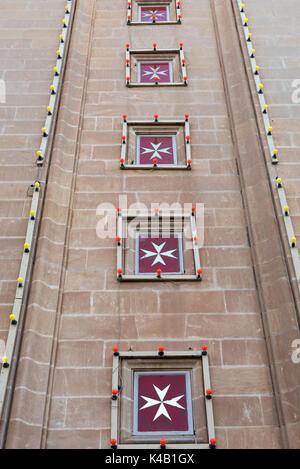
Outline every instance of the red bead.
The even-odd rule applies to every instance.
[[[202,346],[202,351],[207,351],[207,346],[205,345]]]
[[[179,47],[183,47],[183,43],[178,44],[181,46]]]
[[[162,446],[166,446],[167,442],[165,439],[161,439],[160,441],[160,445]]]
[[[185,76],[184,79],[184,81],[187,81],[187,76]]]
[[[195,240],[197,242],[199,239],[196,235],[194,238],[194,242]],[[197,269],[200,270],[202,269]]]
[[[112,446],[115,446],[117,442],[117,440],[115,439],[111,439],[110,442]]]
[[[112,349],[114,353],[118,352],[119,350],[117,346],[114,346]]]
[[[214,438],[213,437],[210,441],[210,442],[212,445],[216,445],[216,439]]]
[[[189,118],[189,114],[185,114],[185,118],[188,119]],[[185,78],[186,78],[186,77],[185,76]]]
[[[118,390],[117,389],[113,389],[112,391],[112,395],[114,395],[114,396],[118,394]]]
[[[158,348],[159,352],[163,352],[164,350],[164,346],[159,346]]]
[[[119,242],[121,241],[121,238],[120,237],[116,237],[116,241]]]
[[[202,269],[198,269],[197,272],[200,276],[202,273]]]
[[[190,140],[190,136],[186,136],[186,140]]]
[[[154,165],[155,164],[157,164],[157,159],[155,157],[153,160]]]
[[[130,46],[130,44],[126,44],[126,48],[129,48]]]
[[[118,274],[122,274],[123,270],[121,268],[117,270]]]
[[[122,210],[119,206],[117,209],[117,212],[121,212]]]
[[[158,275],[161,275],[162,271],[161,269],[157,269],[157,271],[156,271]]]
[[[125,113],[123,116],[123,119],[126,119],[127,117],[127,115]]]
[[[195,212],[196,208],[193,206],[191,209],[192,212]]]
[[[206,392],[207,395],[212,395],[212,389],[207,389]]]

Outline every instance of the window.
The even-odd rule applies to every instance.
[[[123,211],[118,211],[117,224],[117,277],[119,281],[141,281],[196,280],[202,280],[199,251],[199,239],[197,234],[196,217],[193,211],[189,213],[184,213],[160,210],[159,207],[154,209],[152,214],[134,212],[133,210]]]
[[[136,259],[135,272],[136,275],[143,274],[148,274],[157,272],[157,269],[163,269],[163,272],[169,274],[184,274],[183,261],[183,252],[182,237],[181,233],[177,233],[169,234],[167,238],[161,234],[153,235],[140,232],[136,234],[136,246],[135,261]]]
[[[185,119],[173,121],[162,120],[158,119],[158,115],[154,115],[154,120],[136,121],[127,120],[127,116],[123,116],[124,118],[122,132],[122,138],[120,164],[120,169],[147,169],[151,170],[172,169],[191,169],[192,165],[191,154],[191,143],[189,118],[186,113]]]
[[[189,371],[162,371],[134,372],[134,408],[133,435],[193,435],[194,431],[193,422],[191,387],[191,379]]]
[[[151,5],[147,6],[143,5],[139,5],[139,22],[145,23],[152,22],[169,22],[170,20],[170,14],[169,5]]]
[[[188,81],[186,62],[184,55],[183,46],[181,43],[178,49],[159,49],[155,42],[152,49],[147,49],[135,50],[131,49],[129,44],[126,45],[126,83],[127,87],[144,86],[187,86]]]
[[[131,26],[142,25],[146,26],[151,25],[176,24],[180,24],[182,20],[181,9],[181,2],[178,0],[128,0],[127,17],[127,24]]]
[[[167,441],[166,448],[209,449],[211,438],[215,438],[212,397],[207,347],[203,346],[201,351],[161,351],[161,346],[158,352],[124,352],[114,351],[113,358],[113,366],[112,389],[117,391],[112,392],[111,439],[116,441],[116,445],[118,449],[149,448],[159,448],[161,437]]]
[[[154,61],[156,62],[146,62],[138,61],[138,83],[155,83],[156,80],[159,80],[160,83],[173,83],[173,77],[172,62]]]
[[[136,160],[138,165],[153,165],[153,160],[156,161],[157,165],[167,164],[168,165],[177,165],[176,135],[163,135],[155,134],[153,135],[137,135],[137,156]]]

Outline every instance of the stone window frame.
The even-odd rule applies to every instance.
[[[153,281],[161,282],[170,281],[202,281],[202,274],[199,251],[196,218],[194,211],[187,213],[178,213],[166,214],[162,211],[155,212],[151,214],[143,213],[138,213],[134,210],[123,211],[119,210],[117,214],[117,281]],[[125,265],[124,223],[126,228],[128,227],[128,219],[133,219],[141,221],[158,218],[156,220],[163,222],[164,216],[168,217],[175,222],[177,220],[189,219],[190,223],[192,248],[192,255],[194,266],[194,274],[181,273],[183,274],[158,273],[126,274]],[[184,259],[184,250],[183,252],[183,261]],[[162,232],[158,231],[158,235]],[[136,261],[134,260],[134,266]]]
[[[185,170],[191,170],[191,136],[189,119],[187,116],[184,121],[179,119],[175,120],[161,120],[156,117],[152,120],[128,120],[127,117],[123,117],[122,136],[121,154],[120,161],[120,169],[131,170]],[[136,162],[132,164],[126,163],[129,147],[129,126],[134,127],[149,127],[149,131],[156,128],[159,133],[159,128],[168,127],[170,128],[170,135],[174,135],[171,132],[171,127],[180,126],[184,127],[184,145],[185,153],[184,160],[185,164],[178,164],[178,157],[177,160],[177,164],[163,164],[159,165],[151,164],[141,164]],[[167,130],[166,135],[167,137]]]
[[[193,363],[201,362],[204,397],[205,401],[206,427],[207,431],[208,441],[204,443],[190,443],[195,438],[194,435],[168,435],[166,449],[211,449],[210,441],[215,438],[215,430],[212,399],[206,399],[205,391],[211,387],[208,351],[187,351],[141,352],[136,352],[132,351],[122,352],[117,351],[113,353],[112,375],[112,390],[116,389],[120,392],[111,401],[111,439],[117,442],[115,447],[119,449],[160,449],[160,436],[166,436],[166,433],[157,434],[157,443],[153,442],[156,435],[133,435],[133,428],[134,417],[132,405],[130,409],[126,405],[126,410],[122,407],[121,398],[122,383],[127,383],[130,395],[134,406],[133,394],[134,390],[133,384],[134,372],[151,371],[153,366],[155,371],[187,371],[193,369]],[[126,419],[131,422],[132,436],[126,439],[126,442],[122,442],[121,419]],[[126,377],[122,375],[122,360],[125,361],[125,368]],[[195,409],[193,413],[193,418],[195,419]],[[197,383],[193,383],[192,386],[197,386]],[[191,376],[193,382],[195,378]]]
[[[177,4],[177,0],[153,0],[149,1],[143,0],[131,0],[131,5],[127,7],[127,22],[128,26],[134,26],[173,25],[182,23],[182,18],[180,5]],[[151,21],[147,22],[142,22],[140,19],[140,8],[143,6],[148,6],[149,3],[149,7],[156,6],[169,6],[169,20],[156,22]],[[175,20],[170,19],[173,14],[171,14],[172,7],[175,11]],[[137,17],[137,20],[134,18]],[[132,5],[134,2],[134,6]]]
[[[170,87],[187,86],[187,68],[185,62],[185,58],[182,44],[180,44],[179,48],[159,49],[156,44],[152,49],[131,49],[129,44],[126,45],[126,87],[161,87],[165,86]],[[140,61],[145,62],[149,61],[153,62],[157,61],[170,62],[172,63],[172,73],[173,81],[164,83],[159,81],[151,83],[143,83],[136,81],[132,82],[132,60],[133,56],[135,57],[137,62],[139,62],[138,56],[141,57]],[[176,60],[176,56],[178,56],[179,64],[179,73],[181,77],[181,81],[174,81],[174,60]]]

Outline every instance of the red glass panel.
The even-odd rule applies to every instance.
[[[158,236],[154,237],[143,235],[139,235],[138,242],[138,269],[139,273],[156,273],[157,269],[161,269],[163,273],[182,273],[181,260],[182,255],[181,250],[182,246],[181,245],[182,239],[172,235],[166,237]]]
[[[140,83],[154,83],[157,81],[160,83],[171,83],[170,69],[170,65],[167,61],[166,63],[140,63]]]
[[[173,144],[173,138],[168,136],[141,136],[139,142],[139,164],[153,164],[153,160],[156,160],[157,165],[162,164],[175,164]]]
[[[160,7],[141,7],[141,11],[140,16],[141,22],[152,22],[153,20],[153,15],[155,15],[155,21],[158,22],[168,21],[168,17],[167,8],[166,6],[162,6]]]
[[[189,430],[188,419],[186,374],[167,373],[142,374],[138,376],[138,390],[137,395],[138,401],[138,432],[186,432]]]

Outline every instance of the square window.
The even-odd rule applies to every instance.
[[[157,61],[155,62],[138,62],[138,83],[154,83],[157,81],[160,83],[173,83],[172,62],[167,62]]]
[[[129,44],[126,45],[126,86],[130,87],[143,86],[187,86],[188,82],[186,62],[184,55],[183,46],[181,42],[178,49],[160,49],[155,42],[152,49],[145,49],[135,50],[131,49]]]
[[[163,270],[164,273],[171,274],[184,274],[183,264],[182,239],[181,233],[169,234],[167,238],[165,235],[152,236],[144,233],[137,233],[136,243],[135,266],[136,264],[135,273],[138,274],[144,274],[155,273],[159,269]]]
[[[119,391],[117,397],[112,396],[111,433],[111,439],[116,439],[117,449],[160,449],[160,440],[163,436],[167,441],[167,449],[208,449],[210,440],[215,437],[213,410],[213,400],[207,390],[211,390],[208,353],[206,345],[201,351],[194,350],[172,352],[172,351],[157,352],[153,351],[144,352],[140,351],[114,351],[112,369],[112,389]]]
[[[170,17],[169,5],[161,6],[157,5],[153,5],[145,6],[140,5],[139,8],[139,21],[144,23],[153,22],[154,20],[157,22],[168,22]]]
[[[187,114],[185,120],[165,121],[158,120],[158,116],[155,114],[155,119],[151,121],[135,121],[127,120],[127,115],[123,121],[121,150],[120,163],[120,169],[149,169],[153,170],[174,169],[192,169],[191,150],[190,127],[188,116]]]
[[[122,281],[160,281],[177,280],[181,281],[202,280],[199,250],[199,239],[197,233],[196,217],[193,212],[185,213],[154,209],[152,213],[142,213],[138,210],[118,211],[117,222],[117,280]]]
[[[177,165],[176,137],[173,135],[139,135],[137,138],[137,164],[142,165],[153,164],[153,160],[156,161],[157,165],[165,164],[172,165]]]
[[[137,372],[134,375],[134,410],[133,435],[151,435],[159,433],[159,435],[192,435],[194,431],[193,426],[192,400],[190,374],[188,371],[163,371]]]
[[[129,26],[140,25],[146,26],[151,25],[180,24],[182,19],[181,8],[181,2],[177,0],[132,0],[128,2],[127,15],[127,23]]]

